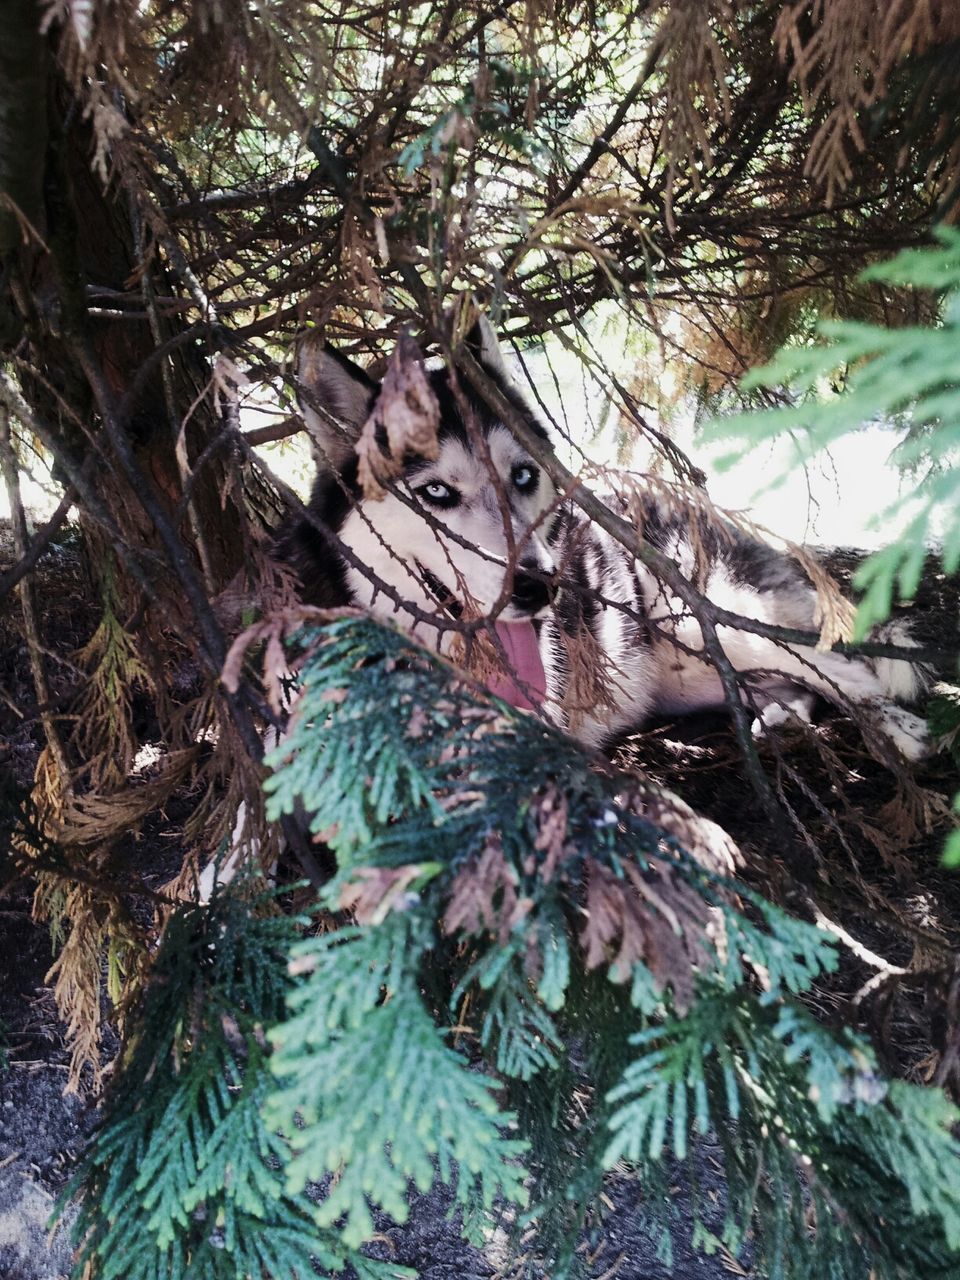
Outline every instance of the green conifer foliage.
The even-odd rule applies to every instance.
[[[287,1191],[297,1195],[306,1184],[336,1172],[337,1179],[316,1213],[322,1226],[339,1225],[343,1240],[351,1248],[358,1247],[375,1232],[369,1204],[381,1208],[397,1221],[406,1220],[408,1183],[426,1192],[438,1178],[453,1185],[458,1202],[492,1211],[498,1193],[521,1204],[525,1200],[519,1158],[527,1144],[501,1135],[514,1126],[513,1117],[498,1108],[491,1081],[470,1070],[466,1059],[449,1047],[424,1004],[415,981],[429,936],[422,926],[411,931],[403,918],[373,930],[330,935],[296,948],[295,960],[312,968],[311,981],[295,995],[293,1018],[272,1033],[278,1050],[271,1065],[282,1083],[269,1102],[268,1122],[284,1127],[298,1149],[286,1170]],[[342,999],[341,979],[355,999]]]
[[[284,1141],[263,1123],[261,1110],[271,1082],[265,1028],[281,1016],[290,982],[286,955],[297,934],[297,921],[264,913],[271,903],[221,894],[207,908],[184,906],[171,917],[137,1019],[137,1031],[121,1064],[100,1129],[63,1201],[82,1189],[80,1212],[73,1232],[80,1245],[74,1274],[121,1280],[230,1280],[241,1277],[316,1277],[315,1261],[328,1271],[339,1271],[351,1257],[336,1233],[318,1230],[309,1198],[287,1192],[281,1171],[289,1155]],[[377,1262],[359,1260],[370,1280],[379,1273]]]
[[[305,1275],[311,1252],[328,1271],[351,1259],[363,1270],[375,1266],[356,1252],[373,1233],[375,1211],[403,1221],[411,1188],[448,1184],[471,1232],[510,1202],[520,1208],[519,1226],[535,1221],[551,1277],[574,1274],[576,1230],[608,1169],[643,1177],[651,1230],[663,1238],[672,1221],[664,1170],[686,1161],[696,1189],[696,1144],[708,1133],[720,1141],[729,1191],[724,1223],[711,1229],[695,1195],[694,1240],[740,1251],[748,1237],[761,1273],[779,1280],[856,1280],[954,1276],[960,1263],[960,1145],[950,1132],[958,1115],[939,1091],[883,1080],[865,1043],[822,1027],[798,999],[836,959],[825,934],[763,901],[701,861],[646,815],[643,784],[601,768],[565,736],[495,700],[400,634],[364,619],[346,618],[299,633],[301,693],[289,735],[274,753],[269,802],[275,817],[302,804],[337,857],[339,871],[324,893],[327,908],[351,907],[356,924],[322,933],[260,915],[228,896],[180,913],[171,923],[135,1040],[89,1162],[82,1225],[94,1275],[278,1277]]]
[[[726,1153],[731,1192],[723,1243],[738,1250],[751,1226],[760,1226],[758,1251],[775,1277],[914,1275],[956,1266],[960,1218],[952,1188],[960,1171],[960,1148],[949,1131],[956,1114],[939,1093],[883,1081],[865,1044],[824,1030],[795,999],[835,959],[825,936],[704,867],[643,815],[630,779],[603,771],[565,736],[478,693],[402,636],[368,621],[347,620],[304,636],[303,691],[291,735],[275,753],[270,804],[275,817],[301,803],[336,854],[340,873],[327,892],[329,905],[354,904],[357,929],[299,943],[294,964],[307,975],[289,1000],[291,1018],[273,1032],[279,1087],[268,1114],[288,1132],[299,1116],[291,1187],[339,1170],[338,1194],[320,1220],[365,1220],[364,1197],[403,1217],[407,1209],[385,1195],[401,1162],[420,1187],[433,1180],[419,1154],[422,1134],[433,1132],[436,1177],[451,1178],[452,1135],[463,1134],[443,1068],[425,1082],[420,1047],[438,1033],[425,1017],[430,1002],[437,1026],[468,1021],[473,1045],[503,1080],[516,1113],[490,1117],[512,1134],[470,1151],[461,1179],[521,1200],[515,1160],[526,1164],[532,1216],[546,1228],[555,1276],[572,1256],[569,1228],[585,1190],[598,1190],[603,1171],[624,1160],[645,1174],[665,1158],[688,1159],[698,1135],[717,1133]],[[592,1089],[591,1115],[571,1130],[563,1108],[576,1082]],[[478,1083],[464,1097],[481,1112]]]
[[[875,524],[885,530],[887,522],[909,512],[910,518],[902,533],[863,563],[855,581],[865,590],[856,625],[857,639],[890,615],[895,590],[901,600],[913,598],[931,545],[939,542],[943,571],[949,576],[960,570],[960,378],[960,230],[946,225],[936,230],[937,245],[904,252],[861,273],[862,281],[934,292],[943,310],[939,323],[893,327],[845,320],[820,323],[821,342],[784,346],[768,365],[751,371],[741,384],[744,389],[789,386],[794,402],[788,406],[726,417],[709,425],[706,439],[738,442],[718,464],[723,467],[762,443],[788,433],[796,449],[790,469],[812,460],[845,436],[879,420],[910,429],[892,453],[903,473],[916,479],[889,509],[876,513]],[[770,484],[783,481],[781,473]]]

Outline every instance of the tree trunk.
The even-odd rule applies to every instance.
[[[139,377],[139,390],[120,421],[145,482],[177,529],[210,592],[221,591],[247,560],[243,539],[242,484],[231,483],[229,447],[213,452],[193,479],[188,510],[182,501],[185,475],[224,425],[207,387],[213,370],[198,341],[186,340],[144,374],[142,368],[158,347],[186,329],[185,312],[150,318],[149,295],[181,293],[156,251],[142,251],[134,203],[118,183],[105,187],[91,167],[94,143],[92,126],[53,64],[46,40],[39,35],[41,12],[36,0],[15,0],[0,12],[0,191],[23,215],[0,209],[1,342],[9,349],[16,343],[37,377],[21,368],[21,385],[33,410],[53,431],[64,451],[79,465],[94,446],[110,460],[101,429],[90,427],[99,412],[87,377],[79,370],[72,338],[85,340],[115,404],[122,404]],[[155,523],[143,503],[144,491],[117,467],[96,466],[95,486],[120,525],[148,547],[157,545]],[[176,441],[189,414],[184,436],[186,469],[177,460]],[[24,233],[25,218],[38,234]]]

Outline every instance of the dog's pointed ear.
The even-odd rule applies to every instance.
[[[380,390],[380,384],[372,379],[352,361],[312,335],[301,343],[296,362],[296,381],[300,409],[319,456],[320,465],[339,470],[350,457]]]
[[[480,312],[476,320],[464,339],[464,345],[485,371],[497,381],[511,385],[514,380],[506,361],[501,345],[490,321],[485,313]]]

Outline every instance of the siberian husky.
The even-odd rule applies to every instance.
[[[319,468],[309,512],[286,537],[286,549],[298,569],[308,601],[325,606],[353,604],[400,626],[433,649],[450,653],[463,619],[490,618],[489,635],[510,673],[490,685],[519,706],[537,708],[590,746],[600,746],[655,717],[724,707],[724,690],[717,672],[705,657],[699,624],[646,567],[563,497],[548,476],[477,396],[441,368],[424,372],[440,412],[434,457],[407,453],[395,482],[374,497],[363,493],[355,445],[375,406],[382,387],[342,354],[312,341],[301,349],[297,372],[303,415],[315,445]],[[903,755],[916,760],[925,751],[926,724],[896,703],[914,699],[925,686],[921,668],[904,660],[856,658],[778,642],[726,626],[718,634],[755,717],[754,732],[795,717],[808,721],[817,697],[864,706]],[[794,559],[733,529],[699,522],[692,537],[690,521],[650,493],[640,500],[643,537],[666,554],[715,603],[740,616],[791,629],[815,630],[816,592]],[[547,439],[547,430],[512,378],[492,330],[483,318],[470,337],[472,354],[540,437]],[[883,639],[910,645],[905,630],[887,627]],[[600,669],[600,679],[583,678],[590,661]]]

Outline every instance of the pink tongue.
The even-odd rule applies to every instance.
[[[506,623],[496,622],[495,628],[508,660],[509,673],[497,677],[489,683],[490,692],[521,709],[533,709],[545,698],[545,676],[535,630],[531,622]]]

